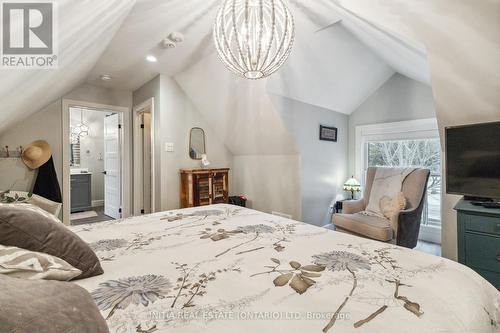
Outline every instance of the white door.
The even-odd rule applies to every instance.
[[[112,115],[105,117],[104,124],[104,174],[105,194],[104,198],[105,202],[105,215],[117,219],[121,218],[121,153],[120,140],[121,142],[120,117],[117,113]]]

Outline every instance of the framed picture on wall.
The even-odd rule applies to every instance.
[[[338,138],[338,129],[334,127],[332,127],[320,125],[320,140],[324,141],[337,142]]]

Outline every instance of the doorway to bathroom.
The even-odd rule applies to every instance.
[[[66,155],[64,160],[65,166],[63,174],[63,200],[65,224],[77,225],[100,222],[124,218],[124,210],[126,201],[124,197],[126,163],[124,158],[125,128],[124,123],[126,119],[123,112],[106,106],[91,106],[83,104],[73,104],[67,106],[67,115],[65,119],[65,140],[64,151]]]

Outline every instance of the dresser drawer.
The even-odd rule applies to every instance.
[[[500,237],[491,236],[466,233],[465,237],[466,259],[466,265],[472,267],[486,270],[497,273],[500,273]]]
[[[500,236],[500,219],[498,218],[486,216],[466,215],[465,226],[466,230],[471,231],[486,233]]]

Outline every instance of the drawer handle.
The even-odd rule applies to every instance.
[[[496,259],[498,261],[500,261],[500,254],[497,254]]]

